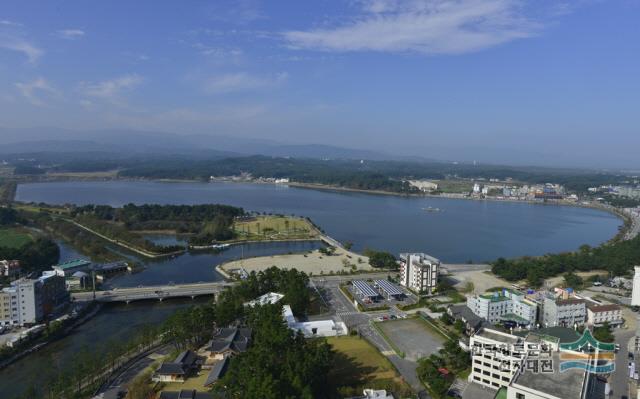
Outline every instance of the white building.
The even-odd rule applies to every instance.
[[[517,373],[523,361],[523,357],[520,352],[513,351],[514,344],[524,344],[524,338],[495,330],[483,328],[470,338],[470,345],[472,362],[471,367],[471,372],[469,376],[469,382],[476,383],[490,388],[497,389],[508,386]]]
[[[284,296],[283,294],[273,292],[269,292],[251,301],[243,304],[246,306],[253,307],[259,305],[274,304],[280,301]]]
[[[640,306],[640,266],[634,266],[635,272],[633,280],[632,296],[631,305],[634,306]]]
[[[283,316],[289,328],[302,332],[306,338],[321,337],[327,337],[343,335],[347,335],[347,326],[342,322],[336,322],[332,320],[325,320],[302,322],[297,321],[289,305],[283,305]]]
[[[590,326],[601,326],[607,323],[611,326],[617,326],[623,324],[622,312],[620,306],[613,304],[609,304],[607,305],[591,305],[587,306],[587,324]]]
[[[520,325],[531,326],[535,325],[537,317],[537,304],[525,298],[524,294],[519,292],[507,289],[503,289],[502,291],[473,296],[467,298],[467,306],[471,309],[473,313],[493,324],[509,321],[515,322]]]
[[[418,293],[432,294],[437,284],[440,265],[440,260],[423,253],[404,253],[400,255],[400,284]]]

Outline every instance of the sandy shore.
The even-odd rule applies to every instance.
[[[369,271],[375,269],[369,263],[368,257],[340,248],[336,248],[335,253],[330,256],[325,255],[316,250],[310,252],[298,254],[291,254],[257,257],[233,261],[222,264],[218,268],[227,273],[242,268],[248,272],[265,270],[273,266],[283,269],[291,269],[295,268],[306,273],[315,275],[354,271],[354,265],[356,271]]]

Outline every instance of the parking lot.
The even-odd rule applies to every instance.
[[[378,323],[377,325],[399,350],[405,353],[405,359],[415,361],[423,357],[425,357],[437,352],[443,345],[443,338],[430,330],[424,321],[418,318],[411,318],[409,319],[402,319],[386,321]]]

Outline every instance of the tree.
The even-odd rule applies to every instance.
[[[396,269],[398,266],[395,257],[391,253],[382,251],[377,251],[368,249],[364,251],[365,255],[369,257],[369,262],[371,266],[378,268]]]
[[[610,343],[610,342],[614,342],[615,337],[614,336],[611,331],[611,328],[608,322],[604,322],[603,326],[597,327],[595,327],[593,331],[593,335],[598,341]]]

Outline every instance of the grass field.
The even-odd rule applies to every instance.
[[[438,181],[434,181],[438,184],[438,190],[447,193],[469,193],[473,188],[473,183],[469,181],[453,180],[442,180]]]
[[[32,240],[32,237],[28,234],[18,229],[0,229],[0,247],[19,248]]]
[[[393,380],[400,382],[399,376],[389,360],[383,356],[380,352],[365,340],[358,337],[333,337],[326,339],[333,348],[336,353],[336,362],[335,366],[330,373],[329,380],[338,387],[360,387],[378,380]]]
[[[307,220],[300,218],[281,216],[259,216],[250,220],[238,222],[234,223],[233,228],[239,238],[248,240],[301,239],[314,238],[318,235],[316,231]]]

